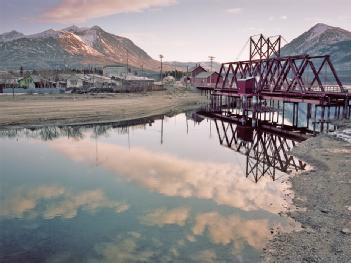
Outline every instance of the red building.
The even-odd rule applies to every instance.
[[[192,68],[191,73],[190,78],[192,79],[196,77],[196,75],[197,75],[203,72],[207,72],[202,66],[198,65],[193,69]]]
[[[211,72],[213,73],[207,72],[202,72],[198,74],[192,80],[192,84],[197,87],[201,87],[211,86],[216,84],[218,79],[221,83],[223,80],[222,76],[221,78],[218,72]]]

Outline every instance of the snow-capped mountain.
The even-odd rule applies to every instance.
[[[14,40],[19,38],[24,37],[24,34],[21,33],[14,30],[13,31],[4,33],[0,35],[0,42],[4,42]]]
[[[351,32],[338,27],[333,27],[325,24],[319,23],[313,27],[306,32],[301,35],[293,40],[282,48],[282,55],[308,54],[311,55],[330,55],[332,60],[334,64],[337,69],[343,71],[347,70],[347,71],[351,70]]]
[[[128,59],[128,63],[136,68],[142,65],[146,69],[158,71],[160,67],[160,63],[152,58],[143,50],[137,46],[130,40],[126,38],[108,33],[99,27],[95,26],[88,28],[81,28],[76,26],[72,26],[61,30],[56,30],[50,29],[43,32],[31,35],[24,35],[21,33],[13,31],[0,35],[0,68],[9,69],[16,69],[22,66],[26,68],[53,68],[62,67],[66,65],[73,66],[77,66],[87,64],[99,64],[101,65],[115,63],[126,64]],[[164,69],[167,70],[167,64]]]

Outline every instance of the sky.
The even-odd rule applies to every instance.
[[[108,32],[129,38],[155,59],[161,54],[169,61],[207,61],[210,55],[216,57],[216,61],[223,62],[247,58],[247,50],[241,52],[250,35],[262,33],[268,36],[282,35],[286,41],[290,41],[313,26],[317,23],[324,23],[351,31],[351,0],[238,0],[0,0],[0,33],[16,30],[25,34],[33,34],[52,28],[56,30],[72,25],[88,27],[98,25]]]

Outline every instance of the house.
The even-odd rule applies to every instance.
[[[67,79],[67,88],[81,88],[83,87],[83,83],[84,79],[79,75],[73,75],[68,78]]]
[[[176,82],[175,78],[172,76],[165,76],[167,77],[163,78],[163,83],[167,85],[174,85]]]
[[[190,71],[190,76],[191,80],[193,78],[200,73],[205,72],[207,72],[207,70],[205,70],[202,66],[198,65]]]
[[[198,74],[192,79],[192,85],[195,86],[208,86],[215,85],[219,79],[220,83],[221,82],[223,81],[223,77],[220,76],[218,72],[202,72]]]
[[[107,65],[103,67],[103,76],[110,77],[108,78],[115,77],[120,77],[118,78],[124,77],[127,73],[127,71],[126,66],[122,65],[117,65],[117,64],[115,65]]]
[[[16,82],[18,82],[18,86],[21,88],[35,88],[35,83],[32,77],[33,76],[28,76],[21,78]]]
[[[153,90],[154,86],[154,79],[152,79],[145,77],[141,77],[128,75],[126,78],[121,79],[122,82],[121,89],[122,92],[137,92],[148,91]]]
[[[4,93],[6,90],[7,89],[13,89],[18,87],[17,79],[0,79],[0,93]]]

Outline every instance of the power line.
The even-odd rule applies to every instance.
[[[250,40],[251,39],[247,40],[246,42],[236,57],[236,60],[238,60],[241,56],[245,49],[247,47]]]

